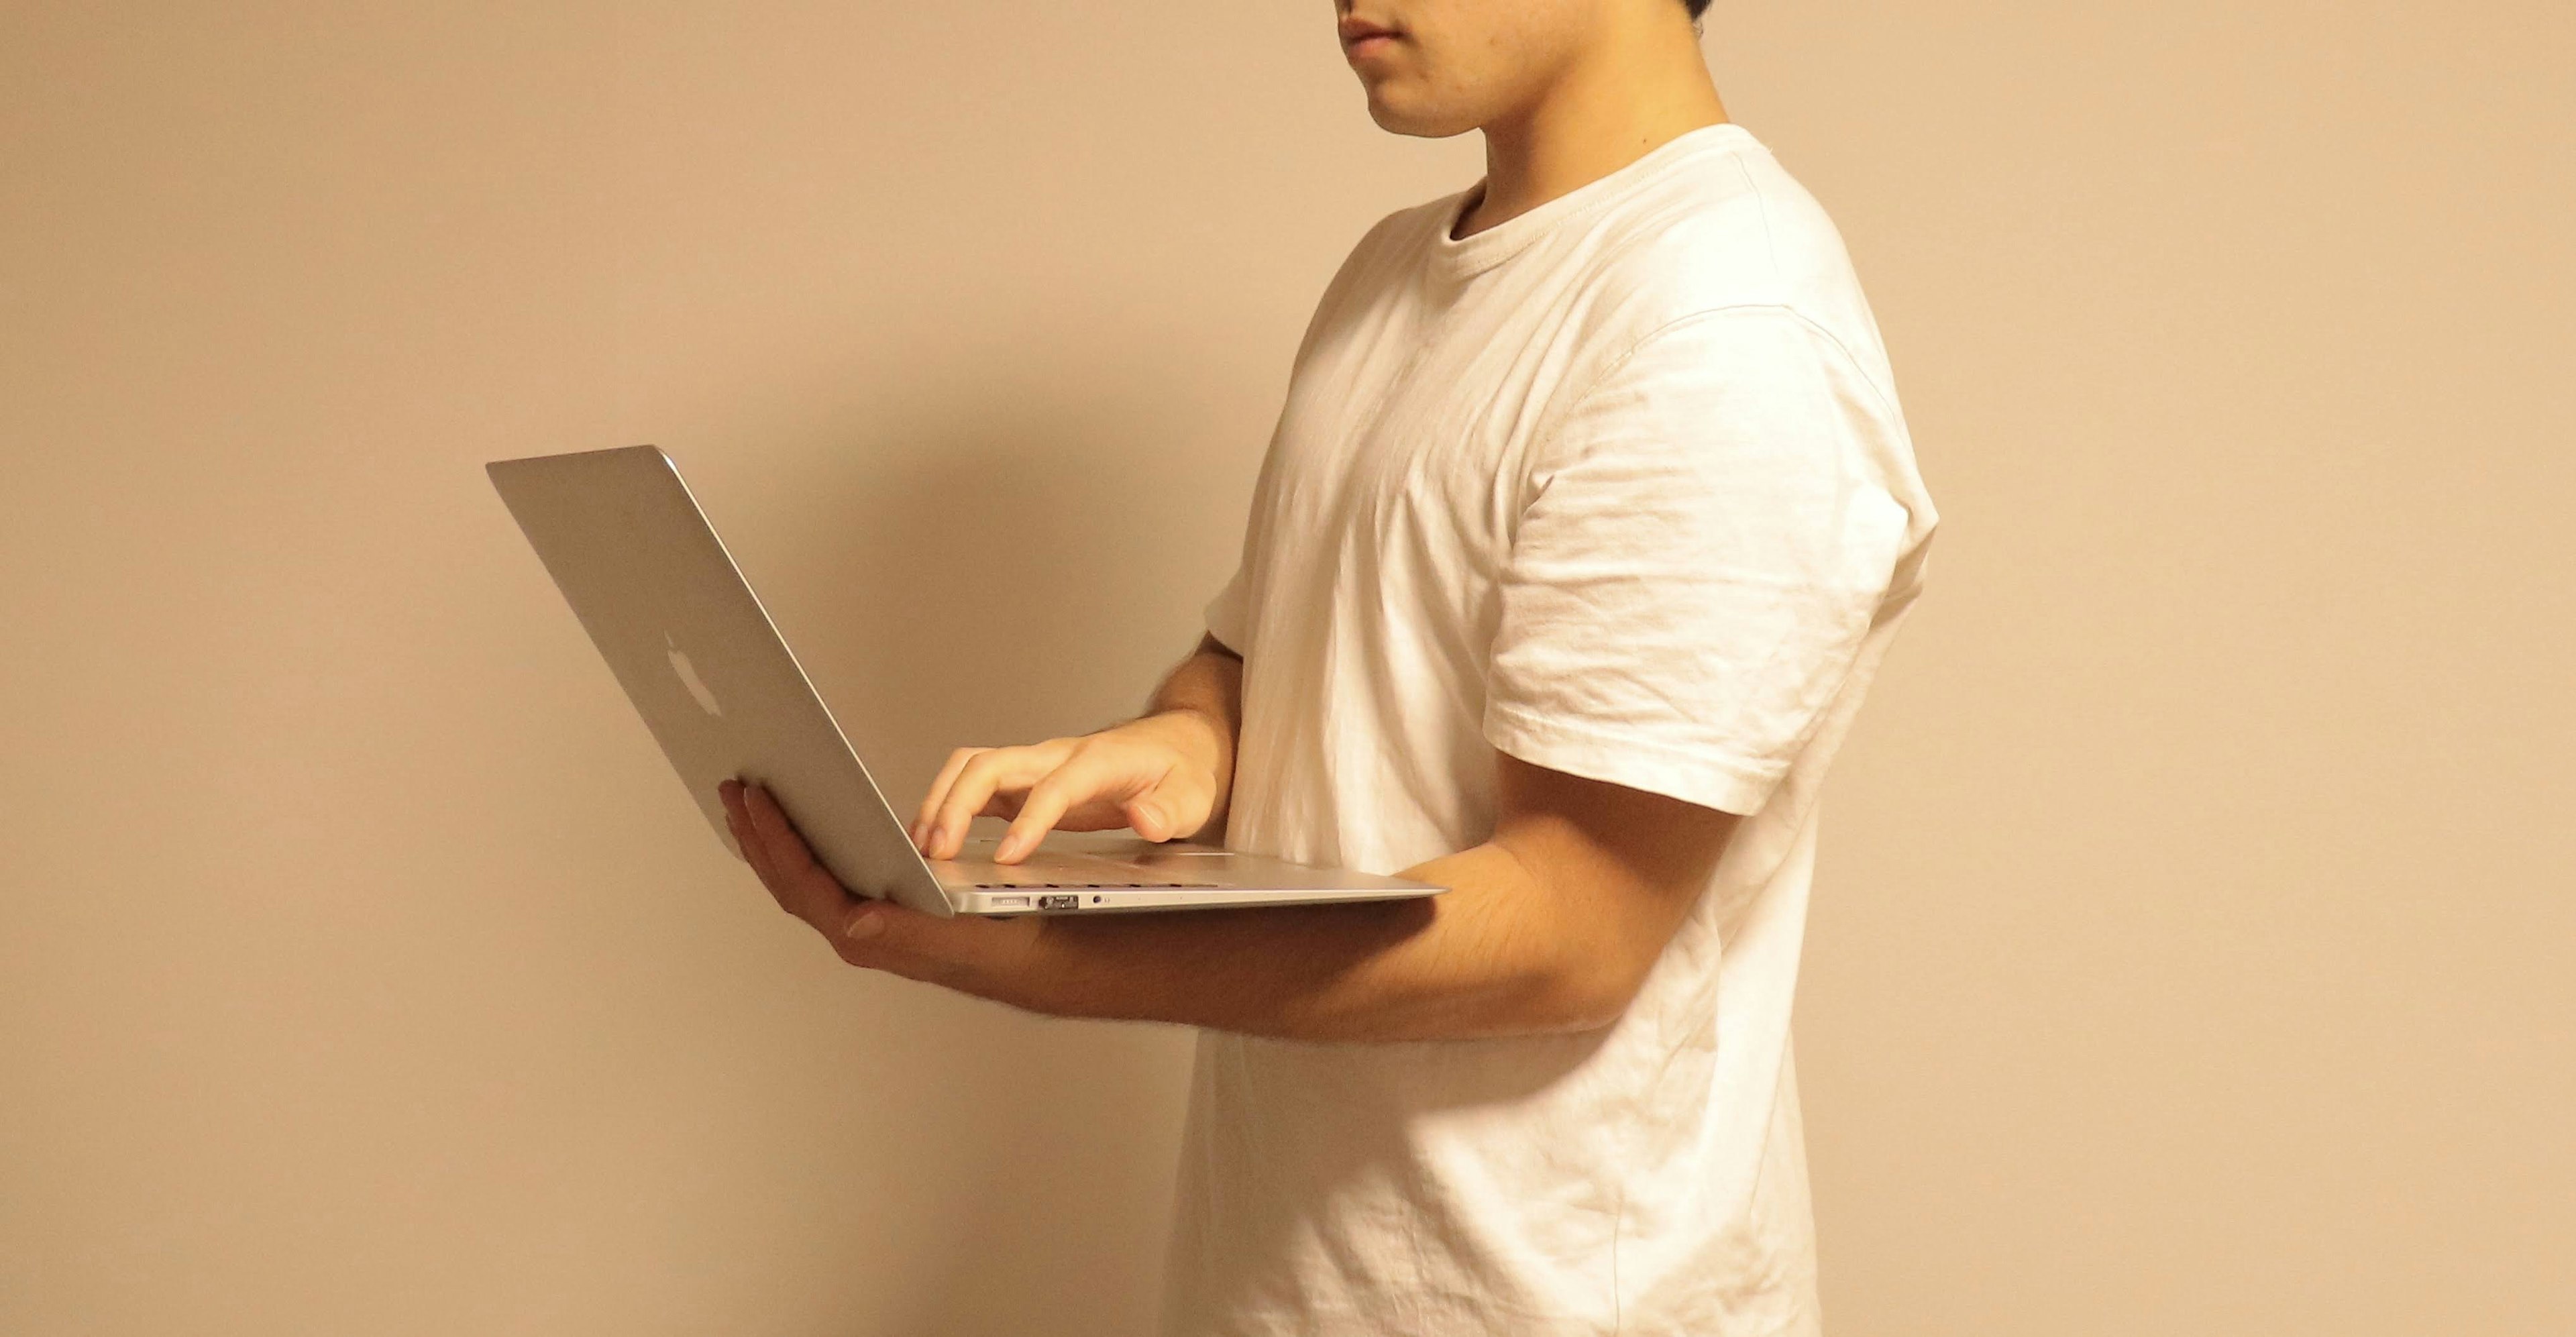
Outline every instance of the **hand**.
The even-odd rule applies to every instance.
[[[1225,744],[1214,721],[1194,710],[1172,710],[1088,735],[1017,747],[960,749],[953,753],[929,789],[910,833],[915,844],[928,858],[951,859],[960,852],[973,816],[1011,817],[1012,823],[994,854],[998,863],[1022,860],[1052,828],[1082,831],[1130,828],[1148,840],[1161,841],[1194,834],[1209,824],[1218,796]]]
[[[744,857],[781,907],[819,931],[845,963],[930,982],[1023,1007],[1040,1006],[1037,965],[1044,924],[1033,916],[994,921],[977,915],[942,919],[892,903],[852,896],[815,858],[765,788],[729,780],[718,786],[730,829]]]

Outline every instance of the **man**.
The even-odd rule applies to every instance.
[[[1357,0],[1343,0],[1339,36],[1380,126],[1416,136],[1483,131],[1489,170],[1477,188],[1384,219],[1333,279],[1308,330],[1257,489],[1240,568],[1207,610],[1207,638],[1161,685],[1144,717],[1085,737],[955,753],[923,802],[913,838],[932,857],[953,857],[976,814],[1013,818],[998,857],[1017,860],[1051,827],[1221,838],[1236,848],[1409,876],[1453,888],[1432,901],[1057,920],[940,920],[849,896],[815,865],[765,794],[726,786],[737,836],[768,887],[851,961],[1051,1014],[1187,1022],[1201,1031],[1165,1319],[1172,1334],[1764,1334],[1816,1331],[1815,1264],[1787,1024],[1815,843],[1817,786],[1918,583],[1935,515],[1916,472],[1877,333],[1831,224],[1761,146],[1727,119],[1697,46],[1698,0]]]

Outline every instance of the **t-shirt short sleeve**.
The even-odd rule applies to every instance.
[[[1785,308],[1749,307],[1688,316],[1651,334],[1584,393],[1535,456],[1502,579],[1482,731],[1494,746],[1533,764],[1749,815],[1769,798],[1841,689],[1908,545],[1909,515],[1889,484],[1912,464],[1901,420],[1847,352],[1814,325]]]
[[[1204,607],[1204,624],[1208,634],[1239,657],[1248,653],[1249,619],[1249,581],[1248,564],[1239,567],[1215,597]]]

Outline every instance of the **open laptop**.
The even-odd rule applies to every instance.
[[[1442,888],[1390,877],[1316,868],[1198,845],[1058,833],[1014,866],[992,862],[993,837],[971,841],[957,860],[929,861],[920,854],[692,497],[673,462],[653,445],[493,462],[487,474],[718,837],[734,848],[717,788],[732,777],[766,785],[824,866],[855,894],[886,899],[939,916],[1153,910],[1408,898],[1437,894]]]

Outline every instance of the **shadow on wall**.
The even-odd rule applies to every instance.
[[[1147,394],[1109,398],[1096,389],[1023,384],[867,407],[864,420],[779,458],[768,525],[785,555],[776,574],[753,574],[898,810],[908,812],[951,747],[1013,743],[1092,729],[1136,713],[1160,675],[1198,640],[1200,608],[1232,570],[1259,440],[1209,449]]]
[[[909,817],[935,767],[956,744],[1021,741],[1096,727],[1137,710],[1159,673],[1196,640],[1198,606],[1229,570],[1258,440],[1212,451],[1155,396],[1045,383],[942,393],[937,375],[915,378],[917,393],[834,411],[827,421],[733,456],[677,448],[711,514],[898,812]],[[935,1114],[936,1132],[887,1130],[867,1156],[927,1155],[964,1175],[934,1218],[944,1240],[921,1248],[943,1275],[919,1279],[922,1333],[1128,1333],[1151,1326],[1190,1044],[1184,1029],[1034,1019],[895,979],[857,985],[873,1031],[909,1026],[929,1041],[844,1060],[934,1088],[894,1102]]]

